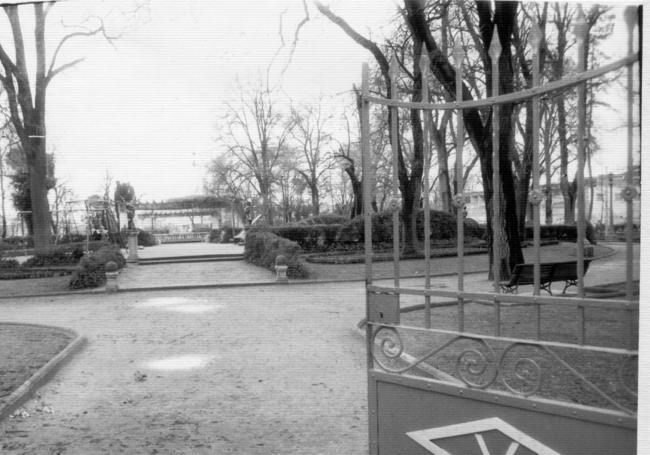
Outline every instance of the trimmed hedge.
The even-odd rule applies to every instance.
[[[34,256],[23,263],[23,268],[36,267],[41,267],[67,265],[76,265],[83,256],[85,249],[85,242],[77,243],[58,245],[53,247],[47,252]],[[91,241],[88,245],[90,251],[95,251],[108,244],[104,241]]]
[[[78,289],[98,287],[104,284],[106,280],[105,271],[105,265],[110,261],[115,262],[120,270],[127,263],[121,252],[120,248],[116,245],[108,244],[99,249],[88,256],[84,256],[79,263],[79,268],[73,275],[68,286],[72,289]]]
[[[268,228],[268,231],[273,233],[283,238],[296,242],[299,246],[305,250],[310,251],[329,248],[332,244],[336,242],[338,233],[342,226],[338,224],[330,224],[308,225],[293,224],[282,226]]]
[[[455,240],[457,233],[457,220],[455,215],[446,212],[430,210],[430,218],[431,240]],[[392,243],[392,212],[387,211],[372,214],[372,244]],[[364,242],[364,221],[363,216],[358,216],[342,226],[338,236],[338,240],[345,243],[352,242]],[[464,219],[464,226],[465,239],[472,238],[485,238],[485,228],[480,226],[474,219]],[[419,240],[424,240],[424,210],[419,210],[416,219],[416,226]]]
[[[157,245],[157,241],[154,235],[150,232],[139,229],[138,230],[138,245],[141,246],[147,247],[149,246],[153,246]]]
[[[299,256],[302,252],[300,247],[297,243],[281,237],[271,232],[265,230],[255,229],[250,229],[246,235],[244,257],[246,261],[270,270],[274,270],[275,260],[278,255],[282,255],[286,257],[288,267],[287,276],[291,278],[303,278],[307,277],[307,272],[299,260]]]
[[[14,259],[4,258],[0,258],[0,271],[9,271],[16,270],[20,268],[20,265],[18,261]]]
[[[372,242],[376,244],[390,242],[392,241],[392,212],[387,212],[373,213],[371,218],[372,222]],[[364,217],[361,215],[354,218],[343,225],[339,231],[337,239],[341,242],[348,243],[364,242]]]

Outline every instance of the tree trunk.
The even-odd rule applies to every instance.
[[[558,137],[560,148],[560,170],[561,174],[560,181],[560,186],[564,202],[564,224],[575,224],[575,193],[569,180],[568,173],[568,143],[567,136],[566,113],[563,97],[557,97],[556,101],[558,109]]]
[[[0,154],[0,198],[2,222],[2,239],[5,239],[7,236],[7,228],[6,215],[5,198],[4,175],[4,165],[3,158]]]
[[[319,193],[318,186],[316,185],[311,185],[310,188],[311,194],[312,208],[312,212],[314,216],[320,215],[319,214],[319,204],[320,206]]]
[[[548,128],[545,128],[544,150],[546,166],[545,175],[545,189],[546,193],[545,210],[545,221],[547,225],[553,225],[553,212],[552,203],[553,199],[551,179],[551,175],[552,171],[551,166],[551,155],[550,138],[548,138]]]
[[[34,138],[29,141],[32,148],[31,158],[28,161],[30,169],[30,188],[32,208],[32,215],[34,248],[36,253],[42,253],[49,249],[52,243],[51,217],[47,195],[48,191],[46,183],[47,173],[47,160],[45,150],[45,138]]]

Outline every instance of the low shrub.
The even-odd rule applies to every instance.
[[[0,270],[3,271],[9,271],[16,270],[20,268],[20,265],[18,261],[14,259],[4,258],[0,258]]]
[[[126,262],[119,247],[109,243],[96,251],[84,256],[79,263],[79,268],[73,275],[69,284],[69,288],[74,289],[92,288],[100,286],[104,284],[106,279],[105,274],[105,266],[108,262],[112,261],[116,263],[119,269],[123,268]]]
[[[65,244],[54,246],[46,252],[34,256],[26,261],[22,266],[27,268],[32,267],[42,267],[68,265],[76,265],[83,256],[85,251],[86,245],[85,241],[77,243]],[[95,251],[108,244],[104,241],[91,241],[88,245],[90,251]]]
[[[487,229],[485,225],[480,224],[475,220],[467,217],[464,221],[464,230],[465,238],[472,237],[470,238],[483,239],[483,240],[487,239]]]
[[[157,241],[155,237],[152,233],[149,232],[144,230],[138,229],[138,246],[145,246],[143,247],[153,246],[157,245]]]
[[[301,249],[297,243],[281,237],[271,232],[260,229],[252,229],[247,232],[245,245],[244,256],[246,261],[274,271],[276,256],[281,255],[285,256],[288,267],[287,276],[291,278],[303,278],[307,276],[307,272],[299,260]]]
[[[85,242],[86,238],[86,234],[67,234],[58,239],[58,243],[61,244]]]
[[[28,248],[33,248],[33,240],[29,237],[7,237],[4,239],[0,240],[0,252],[5,251],[16,250],[20,250]]]
[[[340,224],[329,224],[309,225],[293,224],[291,225],[281,226],[268,228],[269,231],[279,236],[297,243],[302,248],[307,251],[326,250],[336,242],[338,233],[341,228]]]
[[[445,240],[456,239],[457,233],[457,219],[455,215],[445,212],[434,210],[430,210],[430,229],[431,239],[436,240]],[[422,210],[418,212],[416,219],[416,228],[418,233],[418,237],[420,240],[424,240],[424,211]]]

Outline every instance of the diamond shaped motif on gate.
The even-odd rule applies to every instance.
[[[489,418],[441,427],[409,432],[405,434],[435,455],[467,455],[471,454],[482,455],[562,455],[549,447],[497,417]]]

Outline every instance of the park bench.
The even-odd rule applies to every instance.
[[[577,285],[577,261],[566,261],[564,262],[558,262],[544,263],[540,264],[540,288],[552,295],[551,286],[552,282],[559,281],[564,281],[565,285],[562,294],[565,294],[568,287]],[[517,293],[519,285],[529,285],[534,284],[534,264],[530,263],[524,264],[517,264],[512,273],[509,280],[500,282],[501,289],[506,293]],[[584,260],[584,273],[586,274],[591,260]]]

